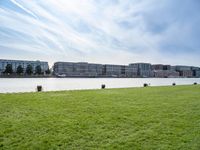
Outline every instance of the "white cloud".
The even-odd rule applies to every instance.
[[[113,0],[109,1],[103,0],[89,0],[85,1],[77,0],[47,0],[30,1],[22,0],[11,0],[12,4],[25,12],[20,12],[6,5],[0,6],[0,35],[0,45],[9,48],[1,50],[0,57],[8,56],[6,51],[10,49],[22,50],[26,52],[24,55],[30,56],[30,52],[37,52],[40,59],[42,55],[50,62],[62,60],[63,61],[88,61],[100,63],[106,63],[125,64],[135,62],[170,63],[177,64],[181,63],[197,65],[200,65],[200,60],[195,56],[200,53],[198,49],[200,45],[189,40],[188,43],[184,41],[194,37],[192,35],[189,27],[194,26],[194,19],[190,19],[190,23],[184,21],[178,18],[184,17],[185,13],[180,11],[176,14],[176,8],[181,1],[172,2],[172,0],[165,0],[161,2],[157,0],[142,1],[138,0]],[[182,51],[181,48],[194,50],[188,56],[188,51]],[[16,31],[16,33],[4,32],[1,30],[7,30]],[[185,34],[181,33],[180,28],[188,31]],[[183,3],[183,8],[187,8],[188,3]],[[195,19],[195,23],[199,24],[199,19]],[[172,45],[168,51],[166,45]],[[195,0],[190,1],[190,4],[195,3]],[[186,55],[189,59],[183,59]],[[12,41],[12,44],[5,41]],[[33,59],[37,59],[35,54]],[[196,60],[192,63],[190,60]]]

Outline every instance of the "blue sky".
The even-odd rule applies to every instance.
[[[84,61],[96,63],[102,63],[125,64],[136,62],[147,62],[154,63],[195,65],[200,66],[200,0],[107,0],[33,0],[29,1],[25,0],[0,0],[0,58],[11,59],[20,59],[43,60],[49,61],[51,65],[54,61]]]

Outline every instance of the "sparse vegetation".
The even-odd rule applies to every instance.
[[[26,72],[28,75],[34,74],[33,73],[33,67],[31,65],[27,65]]]
[[[7,64],[6,68],[4,72],[6,74],[12,74],[13,73],[13,69],[11,64]]]
[[[20,64],[17,68],[17,72],[15,72],[19,75],[23,74],[24,69],[23,69],[21,65]]]
[[[36,66],[35,70],[35,74],[40,75],[42,74],[42,69],[40,65]]]

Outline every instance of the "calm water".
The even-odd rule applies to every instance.
[[[52,91],[65,90],[86,89],[100,89],[102,84],[106,84],[106,88],[114,88],[133,87],[141,87],[145,83],[151,84],[151,86],[156,86],[171,85],[175,82],[178,85],[183,85],[192,84],[196,81],[199,85],[200,83],[200,78],[124,78],[72,78],[20,78],[0,78],[0,93],[15,92],[29,92],[36,91],[36,86],[38,85],[42,85],[45,92],[46,91]]]

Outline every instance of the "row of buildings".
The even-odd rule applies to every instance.
[[[10,60],[0,59],[0,75],[1,75],[5,72],[7,65],[11,65],[12,66],[12,70],[15,74],[17,71],[17,69],[20,65],[23,69],[24,74],[26,71],[27,66],[30,65],[31,65],[33,70],[32,69],[33,73],[35,73],[37,65],[38,66],[42,67],[41,68],[41,72],[45,73],[45,70],[46,72],[49,68],[48,62],[38,61],[33,61],[17,60]]]
[[[140,77],[144,78],[147,77],[166,78],[179,77],[200,77],[200,68],[198,67],[186,66],[175,66],[159,64],[155,64],[153,65],[149,63],[132,63],[128,65],[123,65],[101,64],[96,64],[84,62],[56,62],[53,66],[53,72],[52,72],[54,76],[63,77],[118,77],[135,78]],[[33,74],[36,70],[36,67],[39,66],[41,67],[41,72],[45,73],[45,71],[49,70],[49,67],[48,62],[38,61],[34,61],[14,60],[10,60],[0,59],[0,75],[2,75],[5,71],[7,65],[11,65],[14,73],[17,72],[17,69],[20,65],[23,69],[24,75],[28,65],[31,65],[33,69]]]
[[[191,77],[189,78],[196,77],[200,77],[200,68],[198,67],[186,66],[175,66],[158,64],[152,65],[149,63],[134,63],[127,65],[123,65],[99,64],[95,64],[84,62],[80,62],[76,63],[72,62],[56,62],[53,67],[53,74],[57,76],[70,77],[125,77],[130,78],[143,77],[141,78],[150,77],[164,78],[181,77]]]

